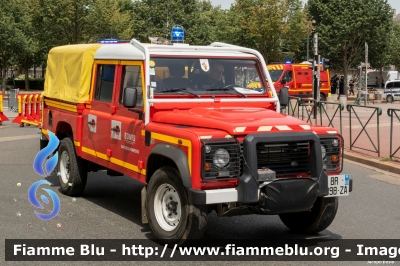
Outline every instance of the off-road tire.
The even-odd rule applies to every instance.
[[[310,234],[314,234],[322,231],[326,229],[333,221],[337,212],[338,206],[338,197],[331,197],[325,198],[320,196],[315,202],[311,210],[306,212],[293,213],[283,214],[279,215],[282,222],[291,230],[296,232]]]
[[[179,173],[174,167],[165,166],[155,171],[148,184],[146,199],[146,212],[151,230],[158,240],[164,244],[182,244],[186,241],[192,239],[199,239],[202,237],[207,221],[207,210],[205,205],[200,206],[189,204],[188,201],[187,191],[182,182]],[[173,199],[167,196],[170,190],[174,197],[179,198],[176,202],[180,202],[180,204],[175,205],[178,213],[179,213],[179,222],[167,229],[163,229],[163,226],[170,226],[165,216],[166,211],[161,203],[165,197],[172,200]],[[161,192],[164,188],[165,192],[161,194]]]
[[[69,196],[78,196],[83,193],[86,185],[87,177],[87,171],[83,159],[79,158],[76,154],[75,148],[72,140],[68,136],[61,141],[59,146],[58,153],[59,158],[57,166],[57,174],[59,174],[59,180],[60,184],[61,192]]]
[[[386,102],[389,103],[393,103],[394,101],[394,100],[393,96],[389,95],[386,97]]]

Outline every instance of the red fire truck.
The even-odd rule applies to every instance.
[[[289,87],[289,95],[303,98],[308,97],[313,97],[312,80],[313,80],[312,69],[310,69],[308,63],[303,64],[285,63],[279,63],[275,64],[269,64],[268,69],[275,88],[277,92],[283,87]],[[330,77],[329,70],[325,70],[320,72],[320,101],[326,101],[327,97],[330,92]]]
[[[320,232],[331,224],[337,212],[339,196],[347,196],[353,187],[349,175],[341,174],[343,166],[343,139],[336,129],[322,126],[314,126],[280,112],[281,104],[288,104],[288,95],[281,92],[279,100],[274,87],[266,84],[273,84],[263,57],[255,50],[216,42],[208,46],[143,44],[133,40],[124,44],[86,44],[55,47],[49,52],[43,98],[40,148],[46,148],[50,134],[55,134],[59,140],[57,169],[61,190],[66,196],[84,195],[88,172],[105,171],[110,175],[126,175],[144,184],[142,192],[142,221],[149,224],[155,237],[166,243],[182,243],[188,239],[201,237],[204,231],[208,213],[215,210],[220,217],[242,214],[278,215],[285,225],[295,231],[310,233]],[[247,85],[257,80],[262,82],[255,88]]]

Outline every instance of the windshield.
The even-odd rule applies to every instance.
[[[249,94],[265,94],[265,83],[261,76],[259,67],[256,60],[235,58],[235,59],[196,58],[168,58],[150,57],[150,68],[151,86],[154,90],[154,94],[192,94],[201,95],[206,94],[210,95],[215,94],[230,94],[234,95]]]
[[[270,75],[273,82],[276,82],[281,77],[283,70],[269,70]]]

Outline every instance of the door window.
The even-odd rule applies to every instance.
[[[98,65],[97,73],[96,88],[95,99],[98,100],[106,102],[111,102],[113,90],[115,73],[115,65]]]
[[[123,66],[123,74],[121,86],[120,96],[119,103],[123,104],[122,103],[123,92],[125,88],[136,88],[137,90],[137,102],[136,106],[138,107],[142,107],[143,105],[143,97],[142,86],[141,67],[139,66]]]
[[[284,74],[283,78],[286,82],[287,83],[292,81],[292,75],[293,77],[292,72],[293,71],[286,71]]]

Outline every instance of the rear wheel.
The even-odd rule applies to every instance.
[[[282,222],[290,229],[296,232],[311,234],[317,233],[326,229],[333,221],[337,212],[338,206],[338,197],[331,197],[325,198],[320,196],[315,202],[313,207],[310,211],[304,212],[283,214],[279,215]]]
[[[171,244],[176,243],[182,244],[189,239],[198,239],[202,237],[206,225],[207,219],[206,206],[198,206],[189,204],[185,187],[183,185],[178,172],[175,168],[169,167],[162,167],[153,174],[148,185],[146,200],[146,206],[147,216],[149,220],[149,224],[155,236],[163,243]]]
[[[60,143],[59,150],[58,149],[59,155],[58,168],[59,180],[62,193],[71,196],[76,196],[82,194],[85,188],[87,179],[87,173],[86,168],[82,159],[77,156],[75,150],[74,145],[71,139],[67,137],[63,139]]]
[[[395,102],[394,101],[394,100],[393,96],[389,95],[386,97],[386,102],[389,103]]]

